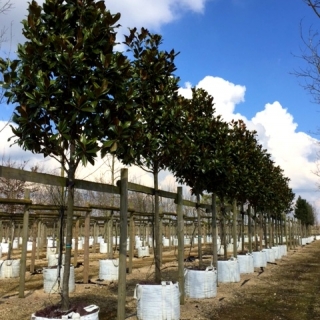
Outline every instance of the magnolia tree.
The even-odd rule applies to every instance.
[[[24,35],[26,42],[17,46],[17,59],[12,61],[0,59],[0,70],[4,80],[0,83],[6,91],[7,102],[15,104],[12,129],[14,134],[13,141],[26,150],[52,157],[62,164],[67,176],[67,216],[65,264],[62,292],[62,309],[68,309],[69,305],[68,283],[71,252],[72,228],[75,180],[75,173],[80,161],[84,166],[88,162],[94,164],[99,151],[104,155],[111,150],[127,149],[125,145],[130,139],[134,139],[134,132],[138,124],[135,113],[134,91],[128,86],[128,80],[131,75],[131,65],[123,54],[114,51],[116,32],[120,14],[112,14],[106,8],[104,1],[84,0],[77,1],[69,0],[46,0],[41,7],[36,1],[29,2],[27,18],[22,21]]]
[[[213,101],[213,97],[204,90],[199,88],[192,88],[192,95],[191,99],[185,99],[182,108],[183,111],[177,121],[183,129],[183,134],[178,148],[175,148],[171,153],[172,160],[169,165],[170,170],[172,171],[179,182],[188,185],[197,199],[198,239],[199,264],[202,265],[201,227],[201,220],[199,204],[202,193],[208,189],[208,185],[213,177],[208,174],[210,170],[215,172],[216,178],[221,178],[225,169],[224,145],[223,143],[229,131],[227,123],[223,122],[220,116],[216,116]]]
[[[154,209],[155,265],[155,281],[159,283],[161,280],[161,250],[160,215],[158,187],[158,175],[161,169],[166,169],[171,158],[171,150],[177,147],[177,142],[183,135],[182,128],[177,126],[176,122],[179,102],[178,91],[178,78],[173,74],[176,70],[174,61],[177,54],[173,49],[169,52],[161,50],[162,38],[160,35],[151,33],[146,29],[142,28],[140,32],[135,29],[130,30],[130,34],[124,39],[132,58],[133,74],[128,85],[136,90],[137,96],[135,100],[139,107],[139,113],[141,128],[140,135],[136,137],[128,150],[117,149],[117,155],[124,163],[133,162],[145,170],[153,174],[155,194]]]

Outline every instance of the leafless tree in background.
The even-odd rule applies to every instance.
[[[304,33],[302,22],[300,26],[301,38],[303,42],[303,46],[301,49],[301,53],[298,57],[302,59],[304,65],[293,72],[301,81],[300,82],[301,86],[308,91],[311,95],[315,103],[320,103],[320,55],[319,50],[320,42],[319,31],[310,27],[307,34]],[[316,16],[320,18],[320,0],[303,0],[314,12]]]
[[[0,0],[0,16],[4,14],[7,14],[13,7],[13,5],[11,1],[9,0],[4,0],[6,1]],[[1,26],[0,24],[0,50],[1,48],[1,44],[9,40],[8,39],[7,36],[6,36],[9,29],[9,27],[7,26]]]
[[[10,1],[12,0],[0,0],[0,22],[1,22],[1,16],[7,14],[13,7],[13,3]],[[9,37],[8,39],[7,34],[11,27],[6,26],[2,26],[1,23],[0,23],[0,51],[3,43],[8,41]],[[4,97],[4,91],[0,86],[0,105]],[[0,80],[2,76],[0,73]],[[0,128],[0,133],[2,129],[3,128]],[[0,53],[1,55],[1,50]]]
[[[23,198],[25,189],[28,188],[31,194],[35,193],[40,188],[36,184],[28,183],[24,181],[0,177],[0,197],[7,198],[15,199]],[[28,163],[28,161],[23,161],[19,162],[11,160],[10,158],[6,158],[2,157],[1,162],[2,166],[24,170]],[[23,210],[19,206],[9,205],[0,205],[0,210],[11,213]],[[39,172],[39,168],[37,165],[30,168],[31,172]]]

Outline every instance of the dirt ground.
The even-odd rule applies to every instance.
[[[208,299],[198,300],[186,298],[185,304],[181,306],[181,320],[240,319],[276,320],[280,319],[293,320],[307,320],[320,319],[320,241],[316,241],[304,247],[299,247],[294,250],[288,250],[288,255],[263,269],[255,269],[254,274],[242,275],[239,283],[219,284],[216,297]],[[42,308],[59,302],[60,298],[58,294],[48,294],[43,292],[43,275],[26,272],[25,298],[18,298],[19,278],[0,279],[0,319],[7,320],[19,320],[30,319],[32,313]],[[117,282],[102,282],[98,280],[99,268],[99,259],[106,259],[104,254],[90,253],[90,284],[82,284],[82,266],[75,269],[76,279],[76,288],[74,293],[70,294],[72,302],[82,301],[100,306],[99,320],[116,320],[117,298]],[[152,257],[147,258],[134,258],[134,271],[127,275],[127,296],[126,311],[127,319],[136,320],[136,301],[133,296],[136,284],[152,280],[154,267]],[[162,270],[163,280],[177,280],[177,251],[164,251],[163,256],[164,264]],[[40,270],[48,264],[43,252],[43,258],[36,261],[36,269]],[[14,258],[18,258],[19,252],[16,252]]]

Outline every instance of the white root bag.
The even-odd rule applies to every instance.
[[[252,252],[253,258],[254,267],[257,268],[263,267],[267,267],[267,253],[264,251],[259,251],[257,252]]]
[[[240,280],[240,269],[238,260],[234,258],[232,258],[226,261],[218,261],[218,282],[224,283],[233,282],[239,282]]]
[[[103,280],[112,281],[118,280],[119,266],[119,259],[106,259],[102,260],[99,260],[99,279]]]
[[[185,293],[187,297],[199,299],[215,297],[217,293],[217,271],[212,267],[207,267],[206,270],[195,270],[185,269]]]
[[[0,278],[12,278],[19,277],[20,269],[20,259],[15,259],[13,260],[3,260],[5,261],[0,260]]]
[[[175,283],[163,281],[162,280],[161,285],[149,285],[151,284],[143,285],[137,284],[135,290],[134,294],[134,298],[137,299],[137,318],[140,320],[180,320],[180,294],[179,287],[178,283]]]
[[[274,263],[275,261],[275,251],[273,249],[269,248],[266,248],[261,251],[266,252],[266,256],[267,262]]]
[[[238,255],[237,257],[239,264],[240,275],[241,274],[247,274],[254,273],[254,265],[253,258],[252,254],[248,253],[245,255]]]
[[[138,256],[139,258],[143,257],[147,257],[150,256],[149,249],[149,247],[147,246],[143,247],[139,247],[138,250]]]
[[[43,268],[44,292],[47,293],[59,293],[60,291],[60,287],[62,287],[63,274],[64,270],[64,266],[62,266],[60,271],[60,277],[61,285],[59,284],[58,279],[58,268]],[[69,293],[74,292],[75,290],[75,277],[74,266],[70,266],[69,287]]]

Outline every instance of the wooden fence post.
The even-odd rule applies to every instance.
[[[163,257],[163,216],[164,215],[159,213],[159,222],[158,227],[159,239],[158,246],[159,246],[158,250],[159,256],[158,255],[159,267],[163,266],[162,265]],[[161,271],[159,268],[159,273],[161,276]],[[160,279],[161,281],[161,278]]]
[[[216,204],[216,194],[212,194],[212,236],[212,241],[213,259],[213,265],[218,271],[218,267],[217,260],[218,262],[217,251],[217,225],[216,221],[217,217]]]
[[[84,253],[84,259],[83,266],[84,264],[83,275],[83,283],[86,284],[88,283],[89,279],[89,247],[90,227],[90,211],[89,209],[86,213],[85,220],[85,231],[84,229],[85,234]]]
[[[25,205],[24,211],[23,222],[23,240],[21,257],[20,262],[20,269],[19,290],[19,298],[24,298],[25,280],[26,264],[27,248],[28,232],[29,216],[29,212],[28,205]],[[28,200],[30,199],[30,190],[26,189],[25,192],[24,198]]]
[[[2,241],[3,235],[3,229],[2,220],[0,220],[0,243]]]
[[[37,232],[36,247],[37,258],[39,261],[40,255],[40,251],[42,248],[42,241],[41,241],[44,236],[43,232],[40,230],[43,230],[42,222],[39,220],[36,227],[37,228]]]
[[[233,210],[232,208],[233,214],[233,221],[232,235],[233,241],[233,255],[236,259],[237,257],[237,214],[238,212],[237,207],[237,203],[235,199],[233,202]]]
[[[74,234],[75,240],[74,255],[73,262],[75,268],[77,266],[78,258],[78,251],[79,235],[79,226],[80,220],[78,217],[76,220],[75,227],[75,232]]]
[[[169,251],[172,250],[172,245],[173,241],[172,241],[171,226],[171,219],[168,219],[168,230],[169,246]]]
[[[108,259],[113,259],[113,226],[113,213],[111,213],[110,217],[109,215],[108,226]]]
[[[118,297],[117,320],[125,320],[126,289],[126,260],[127,232],[127,225],[128,221],[127,217],[128,213],[128,169],[121,169],[120,197],[120,233],[119,256],[119,265],[118,288]]]
[[[178,187],[177,192],[177,217],[178,223],[177,227],[178,245],[178,279],[180,291],[180,305],[184,305],[185,294],[184,285],[184,227],[183,210],[183,206],[182,187]]]
[[[32,232],[31,230],[32,238],[32,249],[31,256],[30,269],[30,273],[34,273],[35,262],[37,241],[36,240],[38,231],[37,229],[38,223],[37,225],[37,220],[34,220],[32,227]]]
[[[130,216],[129,229],[129,238],[130,236],[129,245],[129,258],[128,271],[130,275],[132,272],[132,266],[134,251],[134,243],[135,239],[134,226],[134,216],[132,212]]]

